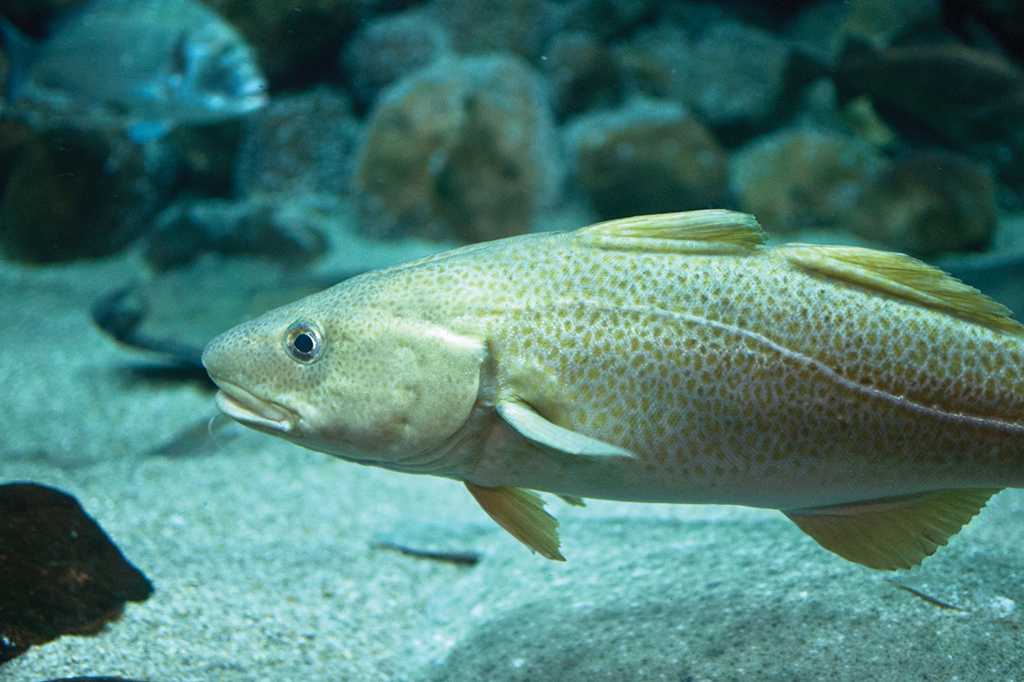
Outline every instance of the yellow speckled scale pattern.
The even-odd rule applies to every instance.
[[[500,243],[501,249],[481,245],[378,275],[396,295],[392,305],[442,320],[467,333],[483,333],[496,360],[498,389],[512,392],[554,423],[634,451],[642,462],[610,488],[562,490],[568,494],[625,499],[712,501],[777,506],[835,504],[837,489],[852,500],[945,487],[1020,484],[1024,479],[1024,345],[1020,337],[801,269],[786,257],[786,247],[713,255],[594,248],[570,235],[534,235]],[[357,308],[361,286],[337,291]],[[367,280],[367,296],[380,296],[379,283]]]

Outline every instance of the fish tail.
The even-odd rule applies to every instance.
[[[9,68],[8,85],[4,97],[7,102],[14,102],[23,95],[28,82],[31,65],[35,55],[36,43],[17,28],[5,17],[0,13],[0,33],[2,33],[9,60]]]

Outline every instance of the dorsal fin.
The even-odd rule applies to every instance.
[[[602,222],[572,232],[571,236],[586,245],[604,249],[706,254],[732,254],[749,252],[766,242],[766,236],[754,217],[743,213],[716,209],[654,215],[647,215]]]
[[[794,264],[809,271],[903,299],[916,304],[941,311],[970,322],[1017,336],[1024,336],[1024,327],[1012,318],[1009,309],[939,269],[905,255],[855,247],[823,246],[793,244],[780,247],[776,250]]]

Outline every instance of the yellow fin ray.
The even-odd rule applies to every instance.
[[[575,239],[580,240],[583,245],[606,249],[715,255],[748,253],[764,243],[767,237],[754,217],[744,213],[715,209],[633,217],[603,222],[579,229],[570,234]]]
[[[465,482],[466,487],[488,515],[504,529],[527,546],[549,560],[565,561],[559,550],[558,521],[544,510],[544,503],[540,496],[533,491],[507,486],[488,488]]]
[[[637,458],[633,453],[615,445],[584,435],[554,424],[543,417],[528,405],[512,400],[499,400],[496,406],[497,413],[524,437],[538,446],[574,456],[595,457],[622,457],[630,459]]]
[[[785,515],[824,548],[848,560],[874,569],[891,570],[913,568],[943,545],[972,519],[998,489],[950,489],[912,495],[825,507],[784,511]]]
[[[793,244],[780,247],[776,250],[795,265],[811,272],[900,298],[912,303],[938,310],[976,324],[1018,336],[1024,336],[1024,327],[1012,318],[1009,309],[939,269],[905,255],[855,247],[823,246]]]

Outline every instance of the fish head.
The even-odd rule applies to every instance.
[[[174,48],[173,65],[169,89],[180,107],[203,113],[199,117],[217,118],[243,115],[263,107],[268,101],[267,82],[256,61],[253,51],[233,28],[218,22],[210,22],[181,34]]]
[[[231,329],[207,344],[202,361],[220,390],[215,401],[221,411],[244,425],[347,460],[401,470],[431,472],[428,463],[438,459],[469,420],[478,396],[484,353],[484,340],[456,333],[440,324],[383,308],[349,308],[339,306],[331,288]]]

